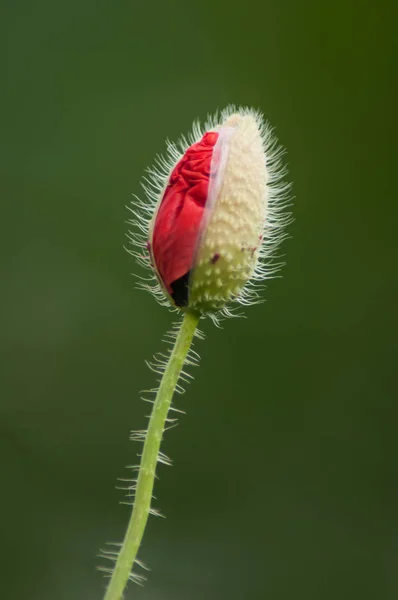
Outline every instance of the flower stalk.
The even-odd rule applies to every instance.
[[[199,313],[187,311],[184,315],[171,355],[166,365],[156,397],[145,438],[142,456],[137,479],[134,504],[130,520],[123,543],[120,550],[104,600],[121,600],[132,571],[144,532],[150,511],[156,468],[159,458],[159,451],[173,395],[185,361],[187,357],[200,317]]]

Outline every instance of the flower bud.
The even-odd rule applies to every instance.
[[[156,169],[150,171],[152,179],[145,188],[154,208],[148,227],[147,247],[152,267],[162,290],[173,306],[205,313],[213,313],[222,309],[232,300],[247,304],[255,301],[257,296],[250,283],[266,278],[274,269],[268,269],[263,260],[270,257],[275,246],[280,240],[279,230],[289,219],[289,215],[281,216],[287,188],[277,185],[281,175],[278,171],[280,153],[276,152],[269,128],[265,126],[261,115],[248,109],[229,108],[221,114],[220,124],[214,119],[202,133],[195,125],[193,135],[188,144],[184,140],[183,153],[179,153],[176,146],[169,145],[170,165],[160,158]]]

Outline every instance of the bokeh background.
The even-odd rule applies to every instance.
[[[287,154],[295,202],[291,238],[282,246],[287,262],[282,278],[269,282],[265,304],[247,310],[248,319],[225,322],[221,331],[204,322],[205,341],[195,343],[202,360],[192,385],[176,404],[187,413],[166,437],[163,450],[174,459],[174,468],[161,467],[156,487],[157,505],[168,519],[150,519],[140,556],[152,569],[144,589],[131,585],[125,599],[150,600],[313,600],[394,600],[398,595],[397,260],[396,128],[393,119],[397,61],[396,23],[393,2],[227,1],[167,1],[2,1],[0,27],[2,50],[1,89],[1,378],[0,416],[1,440],[1,597],[18,600],[100,600],[106,583],[95,567],[104,563],[96,555],[106,541],[121,541],[129,514],[115,480],[128,474],[123,465],[135,463],[138,448],[128,441],[130,429],[144,428],[149,407],[139,399],[139,390],[154,386],[154,376],[143,363],[162,348],[161,339],[175,318],[134,286],[135,264],[123,248],[131,193],[140,193],[140,177],[168,138],[175,139],[190,128],[192,120],[233,102],[260,108],[271,121]]]

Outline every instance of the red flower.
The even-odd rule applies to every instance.
[[[183,306],[187,304],[188,296],[188,282],[190,271],[192,267],[201,223],[208,196],[210,170],[214,146],[219,134],[215,132],[206,132],[200,141],[189,147],[172,172],[162,198],[155,218],[150,246],[151,259],[163,286],[173,299],[177,306]]]

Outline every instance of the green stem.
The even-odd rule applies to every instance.
[[[145,439],[136,488],[134,506],[126,533],[104,600],[121,600],[132,570],[148,519],[150,508],[156,468],[160,446],[168,413],[175,388],[185,361],[200,317],[195,313],[187,312],[184,317],[172,351],[164,372],[154,404]]]

